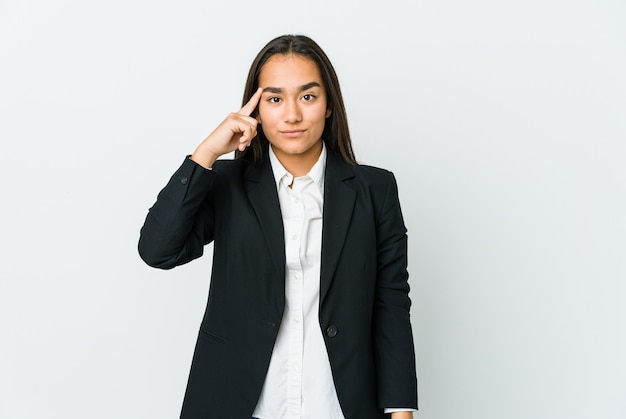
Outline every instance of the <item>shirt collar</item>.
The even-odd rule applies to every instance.
[[[318,186],[321,192],[323,193],[325,167],[326,163],[326,157],[327,153],[324,141],[322,141],[322,150],[317,162],[315,163],[306,176],[310,177]],[[280,187],[281,181],[285,176],[291,178],[293,177],[284,167],[280,162],[273,151],[271,143],[268,148],[269,152],[269,158],[277,187],[277,191]]]

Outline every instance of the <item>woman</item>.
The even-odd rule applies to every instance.
[[[409,314],[406,236],[394,177],[389,171],[356,164],[338,80],[330,61],[320,47],[308,37],[287,35],[271,40],[258,54],[250,69],[244,95],[244,106],[230,115],[185,160],[162,191],[147,216],[139,242],[139,254],[149,265],[167,270],[201,256],[205,245],[214,241],[214,255],[208,305],[201,324],[182,410],[181,418],[325,418],[410,418],[417,407],[414,349]],[[234,150],[235,160],[217,159]]]

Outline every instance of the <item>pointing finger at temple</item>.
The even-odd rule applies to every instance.
[[[249,116],[251,115],[256,108],[260,100],[262,93],[262,89],[259,87],[257,90],[247,103],[242,107],[238,113],[242,115]]]

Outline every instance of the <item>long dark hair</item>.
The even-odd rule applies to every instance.
[[[282,35],[272,40],[258,53],[251,66],[249,71],[242,101],[242,105],[248,102],[258,88],[259,76],[262,68],[269,58],[278,54],[283,55],[296,54],[312,60],[318,67],[326,90],[328,108],[332,110],[331,115],[326,121],[322,137],[328,147],[340,155],[348,164],[356,164],[350,136],[345,108],[337,75],[328,57],[316,42],[304,35]],[[262,130],[260,125],[257,130],[257,135],[248,148],[242,152],[235,150],[235,157],[255,163],[261,162],[264,151],[269,143]]]

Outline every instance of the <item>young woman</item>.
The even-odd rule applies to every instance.
[[[385,170],[355,163],[342,96],[335,71],[322,49],[309,37],[286,35],[270,41],[258,54],[249,71],[242,109],[229,115],[185,160],[162,191],[147,216],[139,241],[139,254],[148,265],[168,270],[202,256],[204,245],[214,242],[214,254],[208,304],[201,324],[182,410],[181,418],[279,419],[284,418],[336,419],[409,418],[418,407],[414,350],[409,311],[406,235],[394,176]],[[217,158],[235,150],[234,160]]]

